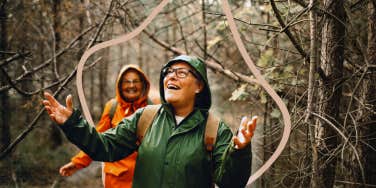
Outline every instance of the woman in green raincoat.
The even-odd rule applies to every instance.
[[[181,55],[169,61],[162,69],[160,76],[160,94],[162,105],[149,128],[144,136],[141,144],[137,145],[137,123],[144,109],[140,109],[130,116],[124,119],[114,128],[103,133],[99,133],[83,119],[79,111],[73,108],[71,96],[67,97],[66,103],[67,107],[62,106],[49,93],[45,93],[46,99],[43,103],[52,120],[56,122],[66,135],[68,139],[95,160],[102,161],[116,161],[138,150],[138,155],[133,183],[134,188],[191,188],[196,187],[208,188],[213,186],[213,181],[220,187],[244,187],[250,175],[251,169],[251,146],[250,142],[256,125],[256,118],[251,119],[246,118],[242,119],[238,135],[234,136],[228,126],[221,122],[219,124],[216,141],[212,152],[207,151],[204,144],[204,136],[206,123],[211,102],[211,94],[207,77],[206,66],[202,60],[194,56]]]

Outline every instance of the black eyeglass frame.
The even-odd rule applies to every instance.
[[[162,70],[163,76],[164,77],[165,77],[170,74],[172,73],[176,73],[174,74],[179,78],[185,78],[189,75],[187,74],[184,76],[179,76],[177,71],[180,70],[185,70],[192,74],[195,78],[199,79],[199,78],[193,70],[186,68],[182,68],[184,67],[176,68],[166,67]],[[172,70],[172,72],[168,72],[168,70]]]

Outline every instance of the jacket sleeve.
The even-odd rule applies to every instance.
[[[138,147],[136,143],[137,139],[136,130],[138,118],[144,109],[140,109],[135,113],[128,117],[123,119],[116,127],[108,130],[102,133],[97,132],[94,127],[90,126],[86,120],[82,117],[80,112],[75,109],[72,114],[69,118],[63,125],[59,126],[65,134],[68,139],[69,140],[84,152],[90,156],[93,160],[111,162],[119,160],[129,155],[135,151]]]
[[[99,132],[103,132],[111,128],[111,120],[109,116],[109,112],[113,103],[112,103],[111,99],[109,102],[107,102],[103,111],[101,118],[96,127],[96,130]],[[76,166],[79,168],[84,168],[90,165],[92,161],[92,160],[85,152],[81,151],[73,157],[71,158],[71,162]]]
[[[252,157],[251,148],[251,144],[242,149],[235,149],[234,144],[232,141],[233,134],[229,128],[221,122],[218,131],[217,140],[213,154],[214,166],[214,179],[216,183],[219,187],[245,187],[246,184],[251,174],[251,161]]]

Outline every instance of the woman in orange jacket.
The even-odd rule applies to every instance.
[[[116,83],[116,97],[107,102],[106,104],[100,120],[96,128],[97,132],[103,132],[114,127],[124,118],[134,113],[137,109],[147,105],[148,96],[150,88],[150,83],[143,71],[136,66],[132,65],[123,67],[119,74]],[[134,173],[137,151],[122,160],[114,162],[105,162],[102,171],[102,179],[105,188],[114,188],[118,187],[125,188],[132,186],[132,180]],[[70,176],[80,169],[89,166],[92,160],[88,155],[81,151],[77,155],[72,158],[70,162],[60,168],[59,172],[63,176]]]

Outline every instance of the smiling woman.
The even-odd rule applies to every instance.
[[[122,68],[118,75],[115,86],[116,90],[116,97],[107,102],[107,103],[104,109],[100,120],[96,127],[97,132],[103,132],[116,126],[123,118],[132,115],[137,109],[147,105],[147,100],[150,88],[150,84],[148,79],[144,73],[135,65],[127,65]],[[121,160],[111,163],[105,163],[103,166],[103,170],[102,179],[105,188],[130,188],[132,184],[132,178],[133,178],[137,154],[135,151],[134,153]],[[63,176],[70,176],[74,174],[79,170],[90,165],[92,160],[87,154],[81,151],[72,158],[70,162],[60,168],[60,174]]]
[[[145,109],[141,108],[132,115],[123,119],[115,128],[102,133],[96,132],[82,117],[78,110],[73,110],[71,97],[67,98],[67,107],[62,106],[50,95],[46,93],[45,107],[51,118],[56,121],[69,139],[91,157],[95,160],[104,161],[115,161],[129,155],[138,150],[138,155],[132,187],[152,188],[179,187],[183,188],[198,187],[212,187],[214,182],[221,187],[244,187],[250,175],[251,169],[251,139],[256,126],[256,117],[249,119],[245,117],[241,122],[238,135],[234,136],[228,126],[222,121],[218,122],[217,137],[213,148],[209,153],[206,149],[204,144],[205,132],[211,104],[211,93],[209,88],[205,63],[197,57],[182,55],[169,61],[162,69],[160,76],[160,94],[162,105],[142,139],[141,145],[137,135],[138,123]],[[135,85],[132,80],[130,85]],[[137,78],[128,78],[131,80]]]
[[[120,83],[119,86],[122,96],[123,99],[128,102],[132,102],[136,100],[145,93],[144,79],[140,72],[135,69],[128,69],[126,73],[122,75],[121,81],[121,85]]]

